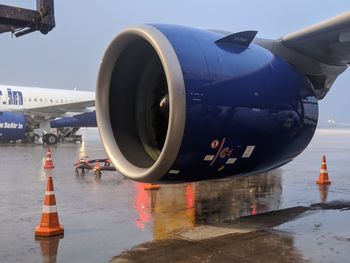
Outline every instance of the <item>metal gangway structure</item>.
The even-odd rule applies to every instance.
[[[49,32],[55,27],[54,6],[54,0],[37,0],[37,10],[32,10],[23,8],[4,5],[0,5],[0,33],[11,32],[15,37],[19,37],[35,31],[39,31],[43,34],[47,34]]]

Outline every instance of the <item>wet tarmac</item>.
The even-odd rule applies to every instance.
[[[84,175],[76,175],[73,163],[85,154],[92,159],[106,156],[95,129],[83,130],[84,144],[65,144],[51,148],[55,167],[52,171],[60,222],[65,228],[64,236],[48,239],[34,239],[34,228],[39,224],[46,183],[46,174],[42,166],[42,159],[47,149],[40,145],[1,145],[0,158],[2,164],[0,174],[0,262],[229,262],[347,262],[350,257],[350,180],[349,176],[350,158],[350,130],[320,129],[306,151],[292,162],[280,169],[267,173],[253,176],[175,185],[162,185],[159,190],[145,191],[142,185],[126,179],[116,172],[103,172],[101,178],[95,177],[91,172]],[[318,178],[322,154],[326,154],[329,173],[332,184],[327,187],[320,187],[314,183]]]

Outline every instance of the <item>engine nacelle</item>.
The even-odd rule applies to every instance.
[[[96,119],[96,115],[95,111],[91,112],[88,112],[75,115],[70,117],[66,117],[58,118],[54,120],[50,121],[50,127],[53,128],[74,127],[95,127],[97,126]]]
[[[96,102],[97,121],[102,141],[109,156],[117,170],[127,177],[141,182],[164,181],[173,182],[192,181],[265,171],[278,167],[290,161],[304,150],[313,136],[317,124],[318,114],[318,104],[310,83],[307,78],[284,60],[258,45],[250,44],[248,48],[239,45],[215,43],[223,36],[218,33],[179,26],[157,24],[140,26],[125,30],[114,39],[107,49],[102,60],[97,83]]]
[[[26,127],[26,121],[24,117],[22,115],[11,112],[0,112],[0,141],[7,141],[23,139],[25,137]]]

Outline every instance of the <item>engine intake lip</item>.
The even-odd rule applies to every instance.
[[[180,64],[176,54],[172,46],[168,40],[159,30],[152,26],[148,25],[143,25],[127,29],[119,34],[111,43],[108,47],[102,59],[97,81],[96,94],[96,112],[97,122],[101,139],[107,153],[116,169],[125,176],[137,181],[144,182],[150,182],[158,180],[167,173],[175,161],[181,146],[185,127],[186,109],[185,85]],[[109,96],[112,76],[114,69],[119,57],[129,44],[136,40],[146,40],[153,48],[157,54],[163,67],[166,78],[169,95],[169,112],[168,127],[164,144],[158,159],[154,163],[148,167],[141,167],[136,165],[126,158],[119,147],[114,135],[110,117]]]

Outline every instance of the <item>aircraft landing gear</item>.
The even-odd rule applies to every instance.
[[[40,135],[38,134],[36,134],[34,135],[35,141],[38,141],[40,139]]]
[[[43,136],[43,142],[49,145],[54,145],[58,143],[58,136],[57,136],[54,134],[46,134],[44,135]]]

